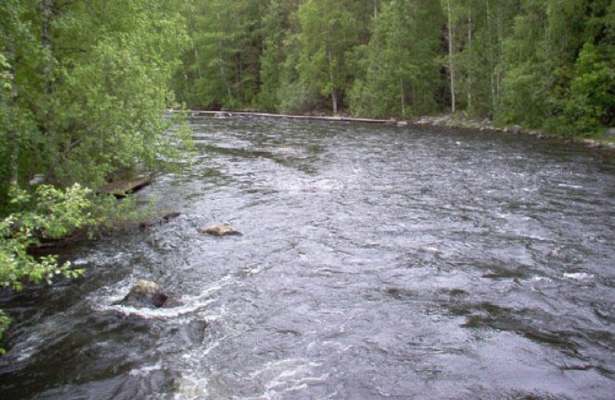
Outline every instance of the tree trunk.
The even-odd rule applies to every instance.
[[[198,51],[197,47],[194,42],[194,40],[192,40],[192,45],[196,68],[197,66],[197,76],[200,82],[201,79],[202,80],[203,75]]]
[[[44,60],[43,74],[45,82],[45,90],[47,95],[50,95],[52,91],[53,56],[52,55],[52,42],[50,30],[53,13],[54,0],[41,0],[41,7],[42,22],[41,33],[41,44],[44,51]]]
[[[502,78],[500,66],[500,61],[504,52],[504,36],[502,18],[502,14],[501,16],[502,9],[500,5],[496,4],[496,29],[497,27],[498,52],[496,57],[497,61],[495,69],[496,73],[496,100],[495,98],[496,108],[499,104],[499,100],[501,97],[501,84]]]
[[[243,67],[241,57],[241,52],[237,53],[237,82],[235,86],[239,95],[240,98],[244,97],[243,96],[243,85],[242,81],[243,71]]]
[[[492,61],[495,59],[495,54],[493,42],[491,39],[493,36],[492,17],[491,12],[490,1],[486,0],[487,27],[488,34],[490,43],[489,48],[493,53],[489,55],[492,62],[490,66],[490,83],[491,105],[491,111],[492,117],[495,113],[496,109],[496,100],[497,96],[496,91],[496,78],[495,76],[496,72],[497,64]]]
[[[338,100],[336,90],[334,89],[331,94],[332,100],[333,114],[336,115],[338,114]]]
[[[333,88],[331,92],[331,93],[333,112],[334,115],[337,115],[338,111],[338,99],[337,92],[335,86],[334,76],[333,69],[333,61],[332,57],[331,50],[327,50],[327,54],[329,62],[329,77],[331,84]]]
[[[472,89],[473,85],[472,72],[472,68],[470,67],[467,72],[468,76],[467,100],[468,104],[468,110],[472,111],[473,104],[472,103],[473,98],[472,97]],[[470,54],[470,57],[472,57],[472,52],[473,28],[472,11],[471,6],[469,10],[468,23],[468,50]]]
[[[455,70],[453,58],[453,53],[454,49],[453,42],[452,15],[452,12],[450,4],[450,0],[447,0],[448,22],[448,33],[449,65],[450,84],[451,100],[451,109],[452,113],[456,113],[456,105],[455,82]]]
[[[404,117],[405,117],[405,95],[404,90],[403,81],[404,80],[400,79],[400,92],[401,110],[401,116]]]
[[[52,103],[53,89],[54,58],[53,54],[52,25],[54,14],[54,0],[41,0],[40,4],[41,22],[41,30],[40,43],[42,51],[42,76],[44,88],[44,95],[42,98],[42,112],[40,124],[40,130],[47,142],[45,146],[54,149],[49,152],[54,156],[61,154],[63,145],[54,134],[52,125],[53,115]],[[54,174],[51,170],[47,174]]]
[[[219,38],[216,43],[217,44],[218,54],[220,61],[219,74],[220,72],[220,78],[224,83],[227,93],[227,95],[229,102],[232,98],[232,94],[231,87],[229,83],[225,67],[224,66],[226,61],[224,57],[223,44]],[[216,17],[218,21],[221,21],[220,13],[216,13]]]
[[[11,186],[19,187],[19,169],[20,147],[20,142],[16,128],[15,113],[12,108],[16,106],[18,95],[18,89],[15,80],[16,71],[15,66],[15,46],[12,42],[8,52],[10,56],[10,82],[9,115],[10,120],[7,135],[8,143],[10,150],[9,159],[10,157],[9,166],[10,172],[9,177]]]

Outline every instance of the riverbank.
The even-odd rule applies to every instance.
[[[486,132],[492,132],[517,135],[529,135],[541,139],[560,140],[564,142],[580,144],[589,148],[615,151],[615,137],[612,139],[606,138],[566,137],[536,129],[527,129],[517,125],[502,127],[494,125],[492,120],[487,119],[479,120],[451,114],[446,114],[435,116],[423,116],[410,120],[384,119],[376,119],[353,117],[342,115],[338,116],[316,115],[298,115],[267,113],[244,111],[226,111],[192,110],[191,115],[195,117],[200,116],[208,116],[221,119],[235,117],[257,117],[302,120],[310,120],[340,122],[350,122],[395,125],[401,127],[412,126],[433,127],[443,127],[455,129],[473,129]]]
[[[538,129],[527,129],[517,125],[502,127],[495,126],[491,120],[487,119],[482,120],[472,119],[450,114],[436,116],[423,116],[411,121],[410,123],[417,126],[429,126],[444,127],[458,129],[473,129],[486,132],[489,131],[508,134],[519,135],[528,135],[543,139],[560,140],[564,142],[581,144],[589,148],[598,148],[611,151],[615,149],[615,137],[612,139],[607,138],[567,137],[551,133]]]

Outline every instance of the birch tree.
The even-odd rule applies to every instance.
[[[447,19],[448,45],[448,60],[449,82],[450,86],[451,106],[451,112],[454,113],[456,112],[456,101],[455,78],[454,48],[453,23],[453,11],[451,7],[451,0],[445,0],[446,4]]]

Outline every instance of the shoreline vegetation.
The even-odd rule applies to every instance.
[[[558,140],[567,143],[571,143],[580,144],[592,149],[615,150],[615,136],[610,137],[606,134],[602,137],[566,136],[541,129],[527,129],[518,125],[506,126],[495,126],[491,120],[478,120],[456,115],[447,114],[439,116],[424,116],[413,120],[409,123],[419,126],[427,126],[444,127],[458,129],[470,129],[482,131],[490,131],[500,133],[518,135],[527,135],[536,137],[542,139]]]
[[[120,226],[139,214],[131,199],[116,200],[132,188],[124,185],[105,186],[111,182],[134,177],[140,172],[154,172],[179,166],[186,150],[190,150],[190,134],[180,115],[165,119],[164,110],[178,105],[171,84],[175,71],[181,66],[181,57],[189,42],[182,0],[159,1],[147,0],[122,1],[118,0],[35,1],[3,0],[0,4],[0,290],[14,293],[31,286],[51,284],[59,278],[78,278],[85,272],[52,254],[32,254],[32,248],[61,239],[70,240],[77,232],[86,237],[109,227]],[[0,308],[0,353],[4,344],[3,336],[11,318]]]
[[[317,113],[303,115],[295,114],[282,114],[251,111],[226,111],[204,110],[190,110],[189,114],[194,117],[203,116],[222,119],[236,117],[254,117],[312,121],[349,122],[374,124],[395,125],[399,127],[413,126],[424,127],[444,127],[454,129],[470,129],[485,132],[492,132],[517,135],[528,135],[543,139],[558,140],[564,143],[573,143],[583,145],[588,148],[615,151],[615,135],[611,136],[605,134],[604,137],[564,136],[539,129],[527,129],[517,125],[509,126],[497,126],[491,121],[487,119],[482,120],[470,118],[457,114],[448,114],[428,116],[423,116],[407,120],[389,119],[377,119],[356,117],[344,115],[333,116]],[[173,109],[168,112],[175,112]]]

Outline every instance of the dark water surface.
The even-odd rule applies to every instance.
[[[193,121],[199,153],[184,173],[164,176],[141,195],[158,200],[159,208],[183,212],[182,217],[143,233],[137,231],[70,249],[66,257],[89,270],[85,279],[4,299],[1,304],[16,320],[8,338],[9,354],[0,360],[0,399],[614,399],[615,393],[615,162],[612,158],[569,145],[483,133],[437,131],[335,123],[197,119]],[[175,308],[148,310],[114,305],[137,279],[156,280],[183,303]],[[242,237],[212,238],[198,234],[197,228],[215,222],[229,222],[244,233]]]

